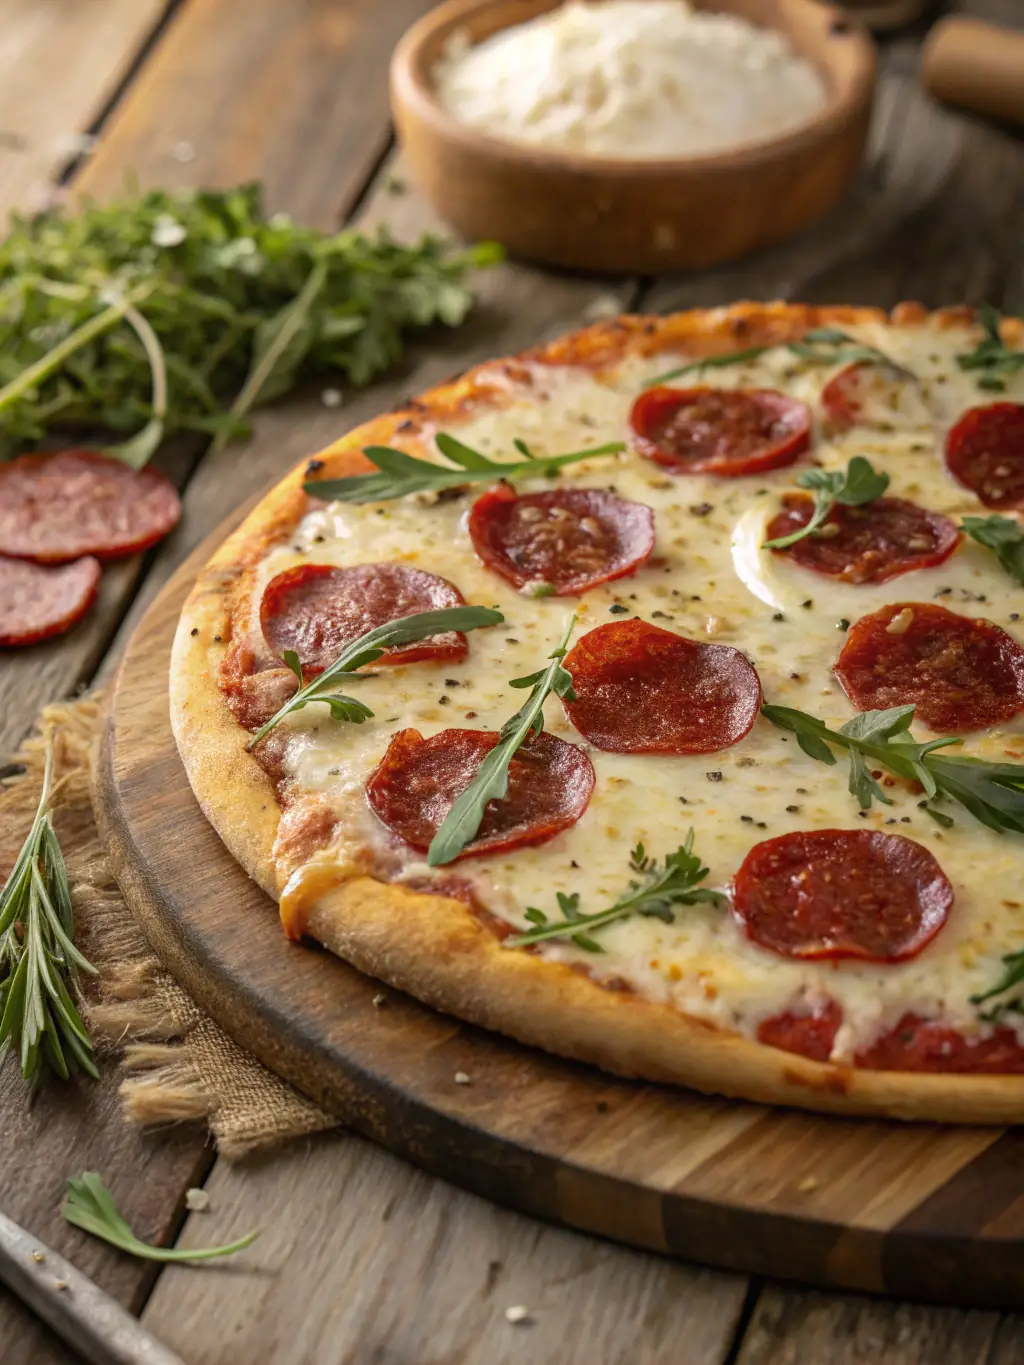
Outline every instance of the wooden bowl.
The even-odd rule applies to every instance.
[[[778,138],[729,152],[688,157],[635,160],[589,156],[508,142],[460,124],[443,109],[434,92],[432,74],[450,36],[460,28],[474,42],[554,8],[558,0],[448,0],[413,26],[397,46],[391,65],[391,96],[394,118],[412,177],[437,211],[468,239],[496,239],[516,255],[557,266],[615,273],[652,273],[706,266],[734,258],[797,233],[831,209],[846,192],[861,163],[869,127],[875,78],[875,47],[866,30],[842,10],[813,0],[716,0],[701,7],[730,12],[787,34],[794,48],[822,72],[828,92],[827,104],[813,120]]]

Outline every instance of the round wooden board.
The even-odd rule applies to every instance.
[[[320,949],[286,942],[273,904],[232,859],[194,801],[170,731],[166,680],[171,640],[183,599],[213,544],[202,547],[158,598],[130,642],[112,693],[97,768],[97,813],[123,893],[161,959],[200,1005],[247,1050],[346,1123],[448,1180],[523,1211],[643,1247],[733,1269],[829,1285],[978,1305],[1024,1308],[1024,1136],[1018,1131],[844,1120],[707,1098],[680,1090],[625,1082],[457,1022],[389,989],[383,1007],[373,1006],[381,986]],[[454,1083],[461,1070],[472,1084]]]

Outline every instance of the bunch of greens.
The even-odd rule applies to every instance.
[[[499,260],[500,248],[487,244],[453,254],[431,236],[412,246],[398,245],[383,228],[373,239],[351,230],[330,235],[297,226],[284,215],[264,216],[256,184],[225,191],[154,192],[113,207],[88,207],[76,217],[53,213],[30,219],[14,217],[8,239],[0,245],[0,457],[19,452],[55,430],[112,433],[129,439],[116,452],[136,466],[143,464],[164,435],[181,429],[207,433],[221,443],[246,432],[247,413],[319,375],[363,386],[400,357],[405,330],[434,323],[459,325],[472,304],[466,273]]]

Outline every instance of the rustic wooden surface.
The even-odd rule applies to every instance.
[[[216,1162],[208,1179],[212,1211],[188,1217],[180,1236],[206,1242],[259,1225],[268,1230],[244,1263],[162,1272],[143,1315],[188,1360],[210,1365],[273,1361],[457,1365],[644,1360],[736,1365],[1009,1365],[1018,1358],[1024,1318],[781,1288],[681,1266],[498,1210],[343,1134],[237,1170]],[[98,150],[71,181],[95,194],[113,194],[133,168],[146,183],[225,183],[256,173],[268,183],[270,203],[322,225],[354,211],[388,138],[383,70],[387,49],[422,3],[340,0],[171,0],[6,0],[0,37],[0,130],[43,126],[99,133]],[[651,310],[776,295],[886,303],[909,294],[931,303],[990,298],[1013,310],[1024,306],[1018,223],[1024,195],[1024,146],[1010,132],[940,110],[915,89],[918,32],[887,43],[871,163],[847,204],[805,239],[738,266],[658,283],[641,294]],[[223,515],[303,454],[408,392],[488,354],[505,352],[641,297],[633,281],[588,281],[507,266],[482,280],[486,305],[468,327],[418,351],[395,378],[329,412],[316,396],[261,416],[253,444],[183,468],[186,516],[180,531],[141,565],[109,579],[103,609],[66,640],[33,652],[30,666],[0,660],[0,752],[17,744],[41,699],[68,694],[109,662],[136,594],[141,602]],[[61,1225],[55,1212],[63,1177],[91,1163],[103,1171],[143,1235],[174,1237],[185,1188],[213,1161],[201,1134],[165,1133],[143,1138],[118,1122],[113,1080],[29,1107],[9,1066],[0,1073],[0,1206],[40,1232],[138,1312],[149,1296],[154,1274]],[[53,1365],[72,1356],[0,1292],[0,1357],[6,1365]],[[388,194],[382,172],[362,211],[407,235],[429,221],[413,194]],[[18,181],[0,135],[0,208],[33,203],[36,180],[61,172],[63,152]],[[1007,23],[1024,23],[1017,0],[972,0],[954,7]],[[350,34],[319,61],[328,9]],[[513,1303],[540,1306],[530,1327],[510,1327],[502,1311]],[[978,1198],[995,1181],[982,1165]],[[175,158],[181,142],[192,144],[193,161]]]
[[[623,1082],[463,1025],[391,990],[377,1009],[378,984],[324,952],[298,951],[280,933],[275,906],[227,852],[194,801],[171,734],[165,695],[171,643],[184,598],[205,558],[238,521],[234,515],[179,570],[136,629],[114,682],[96,772],[101,830],[127,902],[159,956],[198,1003],[245,1048],[350,1126],[418,1164],[478,1193],[553,1221],[728,1268],[949,1302],[1024,1307],[1024,1274],[1018,1257],[1007,1257],[1008,1239],[1024,1242],[1024,1142],[1006,1131],[833,1119]],[[455,1084],[461,1070],[472,1084]]]

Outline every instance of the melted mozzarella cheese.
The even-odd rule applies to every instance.
[[[290,771],[300,786],[326,795],[339,813],[338,861],[394,845],[367,807],[362,787],[397,730],[410,725],[428,736],[449,727],[497,729],[523,700],[506,682],[541,667],[573,609],[579,613],[577,635],[613,619],[612,604],[682,635],[736,645],[755,662],[767,700],[800,708],[838,726],[855,714],[830,671],[845,638],[843,624],[899,600],[939,601],[963,615],[988,617],[1015,634],[1024,611],[1024,592],[984,549],[968,540],[947,563],[878,585],[839,584],[760,549],[766,519],[795,478],[794,468],[737,480],[676,474],[628,453],[571,466],[561,475],[564,486],[603,486],[655,509],[655,554],[640,572],[573,598],[526,599],[476,560],[464,523],[469,500],[434,502],[423,495],[369,506],[334,505],[308,514],[291,543],[266,557],[258,587],[292,563],[405,562],[452,580],[469,601],[500,606],[506,624],[471,633],[465,662],[384,668],[351,686],[376,712],[363,726],[333,723],[324,707],[311,706],[291,717]],[[754,946],[729,912],[707,904],[680,908],[672,925],[637,916],[601,931],[602,956],[559,942],[541,949],[552,958],[582,963],[597,977],[624,978],[642,994],[750,1035],[766,1017],[833,997],[845,1012],[834,1055],[846,1058],[910,1010],[969,1030],[980,1027],[969,997],[994,982],[1002,954],[1020,947],[1024,933],[1020,842],[986,829],[957,807],[952,829],[941,829],[897,786],[889,790],[893,803],[859,815],[842,762],[831,768],[813,761],[762,717],[742,742],[716,755],[673,757],[602,753],[585,744],[553,697],[544,710],[547,729],[587,750],[598,776],[593,799],[579,823],[542,846],[458,863],[484,906],[522,929],[528,906],[556,914],[555,889],[578,893],[584,913],[612,904],[629,882],[628,850],[639,841],[659,859],[682,842],[691,823],[713,887],[725,888],[754,842],[794,830],[874,827],[910,836],[932,850],[954,886],[956,902],[947,926],[915,960],[896,965],[794,961]],[[952,359],[969,345],[965,332],[864,327],[855,332],[915,371],[933,424],[884,430],[856,428],[827,443],[819,432],[814,457],[833,469],[860,453],[891,475],[891,492],[953,516],[978,511],[977,500],[946,473],[940,447],[949,423],[965,408],[989,401]],[[508,459],[515,436],[547,455],[624,438],[630,405],[645,382],[668,367],[662,355],[599,375],[568,367],[539,367],[511,384],[507,407],[468,413],[449,428],[471,446]],[[779,349],[752,363],[686,379],[726,387],[778,387],[815,405],[830,372]],[[1024,725],[1019,722],[967,740],[963,752],[992,760],[1024,757]],[[451,874],[410,855],[399,876],[421,882]]]

